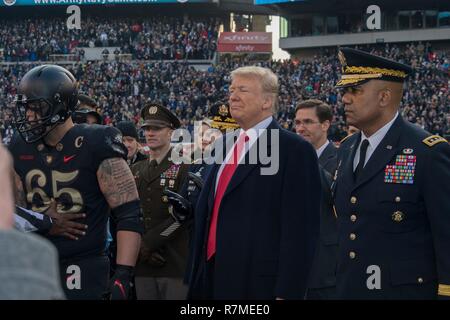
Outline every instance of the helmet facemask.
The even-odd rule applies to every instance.
[[[16,101],[16,108],[13,109],[14,123],[18,132],[27,143],[33,143],[43,138],[57,126],[60,124],[64,123],[71,113],[61,100],[58,93],[54,95],[53,103],[47,99],[41,98],[28,99],[24,94],[18,94]]]

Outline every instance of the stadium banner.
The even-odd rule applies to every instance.
[[[222,32],[219,37],[218,44],[218,52],[223,53],[268,53],[272,52],[272,33],[262,32]]]
[[[0,0],[0,7],[11,6],[36,6],[59,5],[99,5],[122,4],[166,4],[189,3],[210,3],[214,0]]]
[[[306,0],[254,0],[254,4],[257,5],[265,5],[281,3],[296,2],[303,2]]]

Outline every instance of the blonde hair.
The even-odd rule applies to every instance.
[[[278,89],[279,85],[278,82],[278,78],[273,71],[267,68],[256,66],[247,66],[238,68],[231,72],[231,80],[236,76],[249,77],[253,77],[259,80],[262,88],[263,92],[272,96],[273,100],[272,107],[273,113],[276,113],[278,109]]]

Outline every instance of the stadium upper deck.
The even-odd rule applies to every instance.
[[[422,41],[444,41],[450,39],[450,2],[446,1],[432,0],[427,1],[419,0],[400,0],[396,1],[380,0],[312,0],[306,1],[299,0],[295,1],[285,1],[281,3],[264,5],[276,11],[286,19],[282,21],[280,47],[292,53],[301,48],[315,48],[331,46],[399,42]],[[376,9],[368,8],[372,5],[377,5]]]

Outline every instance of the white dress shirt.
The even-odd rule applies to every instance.
[[[261,134],[265,131],[272,121],[273,120],[272,116],[269,116],[251,128],[246,131],[240,128],[239,137],[244,131],[250,139],[245,143],[243,151],[238,160],[239,163],[257,140]],[[224,161],[221,165],[218,171],[216,178],[215,186],[215,190],[217,190],[217,186],[219,181],[220,176],[223,170],[225,165],[231,157],[234,149],[234,144],[233,147],[227,154]]]
[[[365,166],[373,153],[377,147],[381,142],[391,127],[398,116],[398,111],[390,122],[389,122],[381,128],[368,138],[367,138],[365,134],[361,131],[361,140],[356,151],[353,163],[354,172],[359,162],[360,154],[360,149],[362,141],[366,139],[370,142],[366,152],[366,156],[364,166]]]
[[[316,153],[318,158],[320,158],[321,155],[326,148],[330,142],[331,141],[327,140],[326,141],[320,148],[316,149]]]

